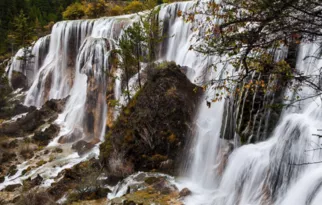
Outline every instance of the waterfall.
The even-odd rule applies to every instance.
[[[122,104],[126,103],[125,97],[122,93],[121,82],[122,71],[118,69],[110,63],[111,51],[116,48],[119,37],[123,34],[123,30],[134,22],[139,20],[139,14],[126,15],[89,20],[63,21],[55,24],[50,35],[39,39],[31,48],[33,57],[27,67],[29,72],[22,71],[20,62],[17,57],[21,56],[22,50],[17,53],[11,64],[7,69],[10,78],[12,71],[22,72],[26,77],[30,87],[26,94],[24,104],[28,106],[35,106],[39,109],[47,100],[68,98],[64,111],[59,116],[55,123],[59,125],[61,129],[57,137],[48,146],[60,146],[67,150],[68,156],[38,168],[27,175],[21,177],[21,172],[29,166],[28,162],[19,165],[16,175],[6,178],[5,182],[0,185],[0,189],[10,184],[18,183],[29,177],[33,177],[39,174],[46,177],[44,184],[49,186],[60,171],[84,160],[88,157],[98,153],[98,144],[105,134],[105,128],[107,123],[116,119],[118,113],[106,104],[106,98],[111,97]],[[163,29],[163,35],[169,37],[160,45],[157,61],[174,61],[181,65],[186,67],[187,75],[191,81],[202,84],[207,74],[205,70],[212,60],[189,49],[193,34],[191,27],[181,18],[176,15],[179,10],[187,11],[193,6],[193,2],[179,2],[162,6],[158,17]],[[97,146],[85,156],[81,156],[70,150],[71,144],[80,140],[84,140]],[[130,85],[135,86],[137,82],[137,74],[130,79]],[[135,95],[135,89],[131,88],[132,94]]]
[[[202,104],[196,119],[196,141],[194,145],[194,157],[193,162],[190,166],[191,175],[181,183],[190,188],[195,194],[186,200],[186,204],[216,204],[220,205],[265,204],[287,205],[296,204],[320,204],[322,193],[321,187],[322,183],[321,164],[321,140],[313,134],[319,134],[318,130],[322,122],[321,98],[319,96],[295,103],[293,107],[284,110],[277,126],[268,140],[253,144],[244,145],[234,150],[227,159],[224,157],[227,146],[223,143],[219,133],[221,121],[216,121],[222,111],[222,103],[216,106],[217,112],[212,112]],[[298,55],[297,70],[306,74],[317,75],[322,64],[321,60],[303,59],[307,56],[312,56],[318,47],[313,44],[302,44]],[[298,93],[302,99],[314,94],[314,90],[303,85]],[[291,100],[294,94],[294,90],[287,90],[284,95],[289,95]],[[227,161],[224,170],[218,170],[225,159]]]
[[[107,87],[109,83],[113,83],[114,91],[113,96],[123,104],[127,102],[121,92],[121,71],[112,71],[114,75],[118,76],[118,79],[108,81],[107,77],[110,70],[108,63],[108,59],[105,48],[111,49],[115,47],[119,38],[122,34],[124,29],[132,23],[139,20],[139,16],[135,14],[121,16],[104,18],[93,20],[88,20],[66,21],[56,23],[53,28],[50,36],[39,39],[32,48],[35,54],[32,67],[35,74],[31,76],[27,75],[28,81],[32,82],[25,99],[25,105],[40,107],[49,99],[60,99],[70,96],[64,112],[59,117],[57,121],[63,128],[60,134],[60,140],[56,139],[54,144],[59,141],[62,142],[71,142],[77,140],[84,139],[91,140],[96,139],[96,141],[103,136],[103,126],[106,116],[107,108],[104,101]],[[190,80],[202,83],[199,79],[200,76],[205,76],[205,68],[209,65],[210,59],[205,60],[205,56],[201,55],[189,50],[190,43],[193,33],[190,25],[184,22],[182,18],[176,17],[179,10],[187,11],[193,6],[193,2],[182,2],[168,5],[163,5],[159,14],[159,19],[162,24],[163,30],[163,35],[169,37],[161,44],[158,61],[174,61],[183,66],[187,66],[187,74]],[[19,61],[13,61],[11,70],[19,70]],[[95,86],[100,86],[95,94],[86,93],[86,90],[92,92]],[[133,87],[136,82],[136,75],[129,81]],[[89,113],[86,111],[95,107],[96,111]],[[104,72],[100,73],[95,73],[101,68]],[[94,72],[94,80],[91,79],[92,72]],[[99,98],[96,102],[92,102],[94,98]],[[131,89],[134,95],[135,90]]]
[[[226,118],[228,98],[213,104],[209,107],[202,100],[195,121],[195,131],[192,137],[191,154],[186,158],[188,166],[184,173],[184,179],[178,183],[192,190],[193,194],[184,201],[188,204],[214,204],[219,205],[272,204],[281,205],[308,204],[317,205],[322,199],[322,162],[320,139],[312,134],[319,134],[318,129],[322,129],[322,104],[320,96],[296,103],[293,107],[283,110],[276,127],[268,139],[260,136],[260,128],[253,130],[254,138],[266,141],[242,145],[232,139],[223,138],[224,128],[231,129],[231,123],[237,123]],[[90,20],[64,21],[55,24],[50,35],[38,40],[32,48],[34,57],[26,72],[21,70],[21,62],[16,58],[24,52],[19,50],[8,69],[9,77],[13,71],[24,72],[30,86],[25,99],[24,105],[40,107],[49,99],[60,99],[68,97],[68,101],[64,111],[55,122],[62,128],[57,138],[52,142],[51,146],[83,140],[96,144],[104,137],[106,121],[116,118],[117,114],[109,115],[109,107],[105,104],[108,91],[117,100],[122,100],[121,79],[121,71],[114,68],[110,63],[111,52],[115,47],[124,29],[139,19],[136,14]],[[162,23],[163,35],[168,37],[161,43],[157,61],[173,61],[187,68],[187,77],[193,82],[201,86],[211,78],[223,78],[222,68],[218,67],[217,71],[208,71],[207,67],[214,61],[216,57],[208,57],[190,50],[190,45],[196,42],[191,24],[177,16],[178,11],[188,11],[195,2],[179,2],[162,6],[158,18]],[[313,54],[317,46],[303,44],[298,55],[297,69],[306,74],[316,73],[322,65],[322,61],[303,60],[305,56]],[[43,170],[51,182],[63,168],[67,168],[87,158],[72,154],[64,159],[66,163],[57,168]],[[302,98],[315,93],[309,88],[305,86],[297,91]],[[260,118],[260,126],[266,126],[271,118],[255,116],[255,121]],[[6,179],[6,184],[15,183],[25,165],[23,164],[10,183],[10,179]],[[287,102],[295,98],[295,90],[286,90],[285,95],[289,96]],[[211,87],[205,93],[204,99],[211,98],[216,93]],[[130,81],[131,85],[136,84],[136,74]],[[240,105],[238,113],[242,115],[244,107]],[[113,81],[110,74],[119,77]],[[239,104],[245,103],[245,98],[241,98]],[[35,175],[41,171],[36,170],[31,174]],[[229,130],[234,135],[236,130]]]

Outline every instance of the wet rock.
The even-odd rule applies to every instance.
[[[16,139],[14,140],[13,140],[9,143],[7,148],[12,149],[18,147],[18,140]]]
[[[2,155],[1,159],[0,157],[0,162],[3,163],[5,163],[11,161],[16,158],[16,154],[14,153],[8,152],[4,152]]]
[[[137,205],[135,202],[130,200],[131,201],[125,200],[123,203],[123,205]]]
[[[62,153],[63,151],[64,150],[58,147],[54,149],[54,152],[57,153]]]
[[[42,181],[43,183],[43,178],[38,174],[35,178],[31,180],[32,179],[28,179],[24,181],[24,186],[26,186],[30,189],[35,187],[41,185]]]
[[[123,179],[122,177],[110,176],[108,176],[107,179],[101,181],[103,181],[103,184],[110,185],[108,186],[113,186],[117,185],[117,183]]]
[[[73,167],[74,168],[64,170],[60,177],[62,179],[57,182],[52,184],[52,186],[48,189],[48,193],[52,196],[57,200],[63,197],[70,190],[72,190],[70,198],[70,202],[76,201],[80,199],[84,200],[97,199],[101,197],[106,198],[106,193],[110,191],[104,187],[105,184],[101,184],[98,178],[101,174],[101,168],[97,160],[93,159],[89,161],[83,162]],[[79,191],[85,189],[88,191]],[[71,202],[67,204],[72,204]]]
[[[33,106],[29,107],[26,106],[21,104],[16,104],[14,107],[12,115],[17,115],[22,114],[27,112],[31,112],[37,109],[36,108],[36,107]]]
[[[64,106],[66,102],[66,97],[65,99],[59,100],[51,100],[46,102],[40,110],[39,110],[32,108],[29,111],[26,115],[20,118],[13,122],[5,123],[0,125],[0,134],[15,137],[23,137],[27,134],[31,134],[32,133],[38,128],[46,123],[50,123],[54,121],[58,116],[58,114],[62,111]]]
[[[153,189],[154,189],[160,192],[161,194],[166,195],[170,194],[170,193],[178,191],[177,187],[171,183],[170,183],[166,177],[161,177],[159,181],[158,181],[153,184],[152,185]]]
[[[12,185],[8,185],[4,190],[9,192],[13,192],[14,191],[18,188],[22,186],[21,184],[14,184]]]
[[[65,105],[67,101],[69,98],[69,96],[63,99],[52,99],[46,102],[42,108],[40,109],[45,110],[53,111],[59,113],[60,113],[64,111]]]
[[[72,149],[76,150],[80,156],[83,155],[91,150],[95,145],[94,145],[83,140],[79,141],[75,143],[72,145]]]
[[[174,161],[170,159],[162,162],[161,162],[160,166],[160,170],[166,170],[164,171],[169,170],[173,167],[173,165]]]
[[[35,152],[34,152],[37,148],[38,146],[29,142],[25,142],[25,143],[20,145],[19,152],[19,153],[22,157],[24,159],[31,159],[35,154]]]
[[[22,172],[22,176],[29,172],[30,170],[31,172],[31,167],[27,167],[29,168],[23,170]]]
[[[33,140],[37,142],[39,145],[44,146],[48,145],[50,141],[56,137],[60,130],[60,127],[54,124],[51,124],[50,127],[49,127],[43,131],[37,132],[35,134],[33,138]]]
[[[21,73],[22,72],[13,71],[12,74],[11,81],[11,85],[14,90],[21,88],[24,90],[26,90],[28,88],[28,84],[26,76]]]
[[[16,165],[12,165],[9,169],[7,174],[9,177],[15,175],[16,174],[18,170],[17,171],[17,166]]]
[[[187,188],[185,188],[181,190],[179,194],[180,197],[185,197],[191,195],[192,192]]]
[[[63,136],[57,141],[62,144],[65,143],[71,143],[76,141],[82,139],[84,135],[81,129],[77,128],[75,128],[70,134]]]
[[[4,176],[0,176],[0,183],[3,183],[5,181],[5,177]]]
[[[110,205],[123,205],[125,202],[133,204],[158,204],[162,205],[169,204],[175,205],[176,204],[181,204],[178,190],[174,184],[172,184],[172,178],[167,175],[156,173],[138,173],[128,177],[119,183],[115,188],[116,194],[122,196],[111,200]],[[128,190],[125,193],[124,190]]]

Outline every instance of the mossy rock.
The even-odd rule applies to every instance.
[[[191,83],[180,70],[180,66],[173,64],[167,64],[161,69],[155,69],[149,74],[147,82],[142,88],[123,109],[120,115],[114,124],[109,130],[106,135],[105,142],[100,145],[100,158],[110,174],[113,175],[123,177],[136,171],[149,171],[154,170],[174,174],[180,164],[180,158],[184,154],[183,149],[187,141],[194,116],[201,99],[202,89]],[[118,166],[116,170],[114,165],[109,163],[117,160],[121,160],[122,167]],[[160,166],[167,161],[174,161],[168,166]]]
[[[7,176],[8,174],[9,177],[15,175],[16,174],[18,170],[17,171],[17,166],[13,165],[9,168]]]
[[[47,163],[47,161],[43,160],[40,161],[36,163],[37,167],[43,166],[43,165]]]

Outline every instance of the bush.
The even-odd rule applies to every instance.
[[[67,20],[71,20],[80,19],[83,17],[84,17],[85,13],[84,5],[80,4],[82,3],[75,2],[77,3],[74,3],[67,7],[65,11],[63,13],[63,18]]]
[[[128,14],[133,13],[135,13],[145,10],[145,8],[144,4],[140,1],[133,1],[127,5],[124,9],[124,12]]]
[[[84,11],[86,16],[90,18],[95,18],[106,15],[106,10],[108,7],[107,2],[106,4],[104,0],[100,0],[96,2],[93,2],[89,3],[84,6],[85,7]]]
[[[110,16],[116,16],[124,14],[124,11],[122,7],[118,5],[113,5],[110,10],[109,13]]]

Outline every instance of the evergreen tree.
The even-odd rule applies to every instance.
[[[21,10],[18,16],[15,17],[12,22],[13,30],[11,30],[9,36],[8,36],[11,41],[13,45],[21,46],[23,50],[23,55],[18,57],[18,59],[22,61],[22,69],[23,73],[25,72],[28,61],[32,58],[31,51],[30,47],[33,41],[34,31],[33,27],[30,25],[28,17],[26,16],[22,10]]]
[[[126,29],[124,35],[129,39],[129,43],[133,44],[132,45],[133,50],[132,53],[133,56],[130,58],[133,58],[137,67],[138,79],[140,89],[142,87],[141,82],[141,76],[140,74],[141,66],[140,64],[143,58],[142,53],[142,47],[144,44],[144,42],[145,38],[143,33],[142,32],[142,27],[139,21],[135,23],[133,23],[133,25]]]
[[[133,51],[134,49],[133,44],[131,40],[128,35],[124,35],[120,37],[118,44],[119,48],[117,51],[121,59],[120,60],[120,65],[124,72],[125,78],[126,88],[126,92],[128,100],[128,103],[130,100],[130,93],[129,82],[130,78],[133,68],[134,62],[135,64],[135,59],[133,55]]]

